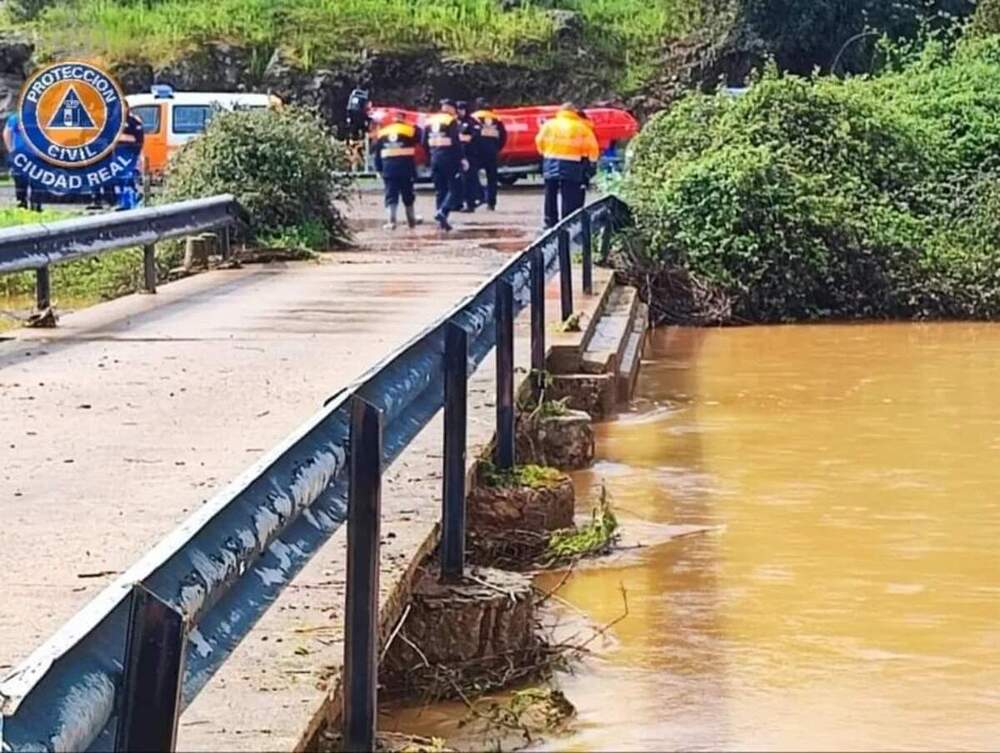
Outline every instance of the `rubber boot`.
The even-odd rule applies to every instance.
[[[408,225],[411,229],[416,227],[418,223],[418,219],[415,212],[415,208],[413,205],[405,206],[405,211]]]
[[[397,225],[397,213],[398,205],[393,205],[388,208],[388,222],[382,228],[386,230],[395,230]]]

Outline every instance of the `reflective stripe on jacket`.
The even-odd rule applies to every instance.
[[[376,169],[385,177],[396,178],[411,178],[416,176],[415,162],[417,147],[420,141],[420,129],[408,123],[391,123],[378,130],[374,153]]]
[[[464,148],[460,139],[458,119],[448,113],[437,113],[428,117],[424,131],[424,145],[428,149],[432,165],[438,163],[458,164],[464,156]]]
[[[498,115],[491,110],[480,110],[473,115],[480,123],[480,150],[483,155],[490,158],[495,158],[505,145],[507,138],[506,128]]]
[[[577,113],[566,110],[560,110],[555,117],[543,124],[536,136],[536,145],[543,158],[543,176],[547,179],[574,180],[584,181],[589,177],[587,173],[592,166],[596,165],[599,157],[599,146],[591,125]],[[589,167],[585,167],[584,161],[589,162]]]

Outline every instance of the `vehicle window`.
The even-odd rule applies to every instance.
[[[160,117],[161,107],[158,105],[148,105],[146,106],[139,106],[130,108],[133,113],[142,121],[144,134],[155,134],[159,132],[160,128]]]
[[[173,109],[173,120],[172,129],[175,134],[194,134],[203,133],[216,110],[209,105],[176,105]]]

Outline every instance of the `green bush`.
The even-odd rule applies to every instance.
[[[896,40],[916,37],[923,26],[939,27],[948,26],[972,13],[976,5],[974,0],[810,0],[742,0],[745,16],[749,25],[771,50],[781,69],[808,75],[814,67],[828,71],[842,49],[837,71],[867,71],[871,70],[876,35],[858,39],[857,35],[874,30]]]
[[[1000,0],[979,0],[974,17],[972,28],[974,33],[981,36],[992,34],[1000,33]]]
[[[1000,314],[1000,189],[1000,41],[965,42],[948,58],[933,46],[908,68],[873,79],[809,81],[770,70],[741,98],[693,95],[669,112],[656,116],[635,140],[622,190],[634,210],[640,249],[620,257],[626,272],[641,280],[650,272],[676,286],[677,280],[712,295],[701,296],[717,309],[685,312],[692,321],[784,321],[833,317],[992,317]],[[653,285],[652,296],[665,295]]]
[[[289,107],[277,110],[222,112],[213,119],[204,135],[193,141],[178,154],[169,167],[163,201],[173,201],[225,193],[233,193],[246,211],[252,236],[263,243],[290,238],[315,250],[324,249],[345,242],[349,237],[346,221],[334,204],[346,198],[351,180],[335,172],[346,168],[346,153],[315,114],[299,108]]]

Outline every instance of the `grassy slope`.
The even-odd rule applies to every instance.
[[[57,302],[63,298],[75,301],[93,301],[110,298],[135,291],[141,282],[141,252],[137,250],[123,250],[99,256],[54,266],[52,274],[52,290]],[[25,297],[33,296],[35,280],[33,271],[0,276],[0,308],[23,305]],[[72,214],[62,211],[47,210],[40,213],[11,208],[0,208],[0,228],[70,218]]]
[[[557,48],[552,21],[548,12],[530,3],[510,11],[501,11],[497,0],[281,0],[102,0],[57,0],[32,23],[42,54],[72,54],[99,57],[111,62],[123,60],[165,63],[206,39],[223,40],[252,47],[261,69],[277,47],[289,51],[308,68],[367,49],[383,51],[435,47],[448,56],[476,61],[513,60],[530,64],[543,61]],[[698,0],[560,0],[548,4],[583,15],[585,42],[595,57],[612,67],[622,91],[637,89],[651,72],[653,60],[664,39],[686,32],[698,22]]]

